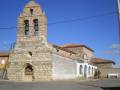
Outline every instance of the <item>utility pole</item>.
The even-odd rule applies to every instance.
[[[118,21],[118,29],[119,41],[119,45],[120,43],[120,0],[117,0],[117,9]]]

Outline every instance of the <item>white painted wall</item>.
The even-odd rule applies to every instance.
[[[56,54],[54,54],[52,55],[53,65],[53,71],[52,69],[53,73],[53,80],[59,80],[74,79],[80,77],[89,78],[89,77],[93,77],[94,75],[95,69],[97,69],[97,67],[89,64],[85,62],[83,63],[80,62],[76,60],[74,60],[60,56]],[[82,74],[80,74],[80,65],[82,65]],[[85,72],[85,68],[86,66],[86,70]],[[89,68],[90,66],[90,70],[89,72]],[[85,76],[86,73],[86,77]]]
[[[97,67],[96,66],[91,65],[87,63],[80,63],[80,62],[77,62],[77,77],[85,77],[85,73],[86,73],[86,78],[93,77],[94,76],[95,69],[97,69]],[[82,66],[82,74],[80,74],[80,66]],[[85,67],[86,67],[86,71],[85,71]],[[89,69],[90,68],[90,69]],[[89,71],[90,70],[90,71]]]
[[[71,79],[75,79],[76,77],[76,60],[74,60],[67,58],[54,54],[52,57],[53,63],[53,79],[56,80],[60,80]]]

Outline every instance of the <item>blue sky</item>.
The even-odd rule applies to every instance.
[[[95,56],[98,57],[107,59],[111,59],[117,62],[117,66],[120,66],[120,58],[118,54],[108,54],[104,53],[114,49],[112,49],[112,44],[118,44],[119,40],[118,39],[118,27],[117,14],[113,12],[117,12],[116,7],[116,0],[36,0],[41,6],[44,12],[45,10],[47,18],[48,19],[48,23],[52,23],[62,21],[77,19],[78,18],[82,19],[75,22],[64,23],[60,23],[51,25],[48,25],[48,41],[55,44],[60,45],[71,43],[84,44],[91,48],[95,51]],[[24,6],[29,0],[1,0],[0,5],[0,28],[5,27],[12,27],[17,26],[17,19]],[[16,37],[17,29],[0,29],[0,50],[2,51],[7,50],[10,48],[10,44],[16,41]],[[86,17],[90,17],[93,16],[97,16],[93,18],[86,19]],[[108,14],[111,13],[113,14]],[[99,16],[102,15],[104,16]]]

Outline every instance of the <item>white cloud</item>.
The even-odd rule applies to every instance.
[[[113,49],[120,49],[120,44],[114,44],[110,47]]]
[[[120,50],[107,50],[109,51],[104,51],[105,54],[114,55],[120,55]]]

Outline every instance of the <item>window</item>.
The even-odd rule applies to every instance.
[[[90,65],[88,69],[88,73],[90,76],[91,70]]]
[[[94,70],[92,66],[92,76],[94,74]]]
[[[25,69],[25,75],[33,75],[33,70],[32,65],[31,65],[28,63],[27,62]]]
[[[79,73],[82,74],[82,65],[80,65]]]
[[[85,64],[84,69],[84,77],[87,78],[87,66]]]
[[[58,48],[57,51],[58,52],[59,52]]]
[[[38,19],[36,19],[32,22],[34,22],[34,27],[35,33],[34,31],[35,36],[38,36],[39,32],[38,31]]]
[[[32,16],[33,14],[33,9],[30,9],[30,12]]]
[[[25,27],[25,35],[28,36],[29,34],[29,21],[27,20],[24,21]]]
[[[28,52],[30,56],[32,56],[32,52]]]

